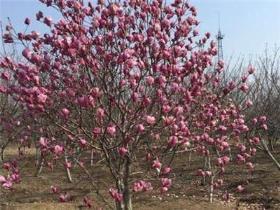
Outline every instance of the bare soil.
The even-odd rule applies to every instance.
[[[201,161],[197,158],[188,163],[188,156],[182,154],[175,160],[174,171],[176,175],[173,186],[169,192],[165,194],[159,195],[154,192],[136,194],[133,199],[134,203],[134,209],[139,210],[199,210],[203,209],[208,210],[221,210],[238,209],[242,210],[249,209],[280,209],[280,173],[267,156],[260,151],[253,162],[256,162],[254,173],[248,175],[246,168],[232,167],[227,170],[225,175],[226,183],[223,190],[234,192],[236,187],[240,184],[246,185],[246,189],[243,193],[239,193],[230,194],[230,200],[226,202],[221,199],[221,192],[217,190],[214,202],[210,204],[207,197],[207,188],[201,185],[201,179],[195,175],[196,169],[200,167]],[[56,168],[52,171],[50,169],[44,168],[40,176],[34,177],[35,170],[34,149],[26,150],[25,158],[21,167],[22,175],[22,180],[20,184],[15,185],[12,191],[0,190],[0,210],[64,210],[85,209],[83,206],[83,197],[87,196],[92,199],[93,209],[98,209],[104,205],[96,199],[96,195],[91,187],[88,183],[88,179],[85,174],[76,169],[72,170],[74,182],[69,184],[66,178],[64,170],[60,167]],[[95,174],[95,178],[100,182],[100,186],[105,186],[111,181],[105,168],[94,168],[93,166],[91,173]],[[71,196],[71,200],[66,203],[59,202],[58,197],[51,192],[50,185],[55,185],[59,186],[62,192],[67,191]],[[11,157],[16,156],[17,151],[14,149],[10,149],[5,153],[7,157]],[[109,196],[105,188],[99,193]],[[280,153],[275,151],[276,158],[280,159]]]

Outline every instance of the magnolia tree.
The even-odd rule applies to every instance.
[[[9,75],[7,71],[3,71],[2,72],[0,68],[0,72],[2,80],[0,87],[0,142],[0,161],[3,162],[4,160],[4,152],[8,145],[18,141],[24,134],[25,126],[22,126],[20,121],[23,117],[21,111],[21,105],[15,101],[14,101],[12,96],[6,93],[8,93],[8,89],[6,89],[6,85],[11,82],[10,79]],[[20,144],[20,146],[27,146],[29,145]]]
[[[7,43],[18,43],[24,47],[22,54],[25,59],[22,63],[7,57],[2,57],[0,66],[4,71],[6,81],[11,78],[17,82],[1,84],[6,93],[23,106],[22,110],[26,127],[24,141],[35,141],[35,145],[40,151],[40,167],[47,165],[51,167],[60,162],[65,166],[69,181],[72,181],[71,168],[78,167],[92,178],[89,168],[96,162],[88,163],[87,159],[103,160],[111,175],[112,181],[107,189],[114,200],[117,209],[132,209],[132,194],[153,190],[160,193],[168,191],[172,184],[172,161],[178,150],[192,150],[205,158],[207,164],[198,171],[198,175],[208,180],[211,201],[214,189],[223,185],[223,174],[227,165],[236,164],[246,165],[250,171],[254,167],[250,159],[255,153],[255,145],[259,140],[251,135],[242,113],[251,104],[235,105],[226,95],[233,90],[246,92],[248,88],[245,81],[238,86],[231,82],[220,92],[219,76],[223,69],[223,62],[219,62],[212,72],[205,71],[212,65],[212,58],[217,52],[214,42],[209,40],[209,32],[199,38],[197,27],[199,23],[196,18],[197,13],[194,7],[183,1],[177,0],[171,4],[164,3],[160,0],[150,1],[100,1],[96,4],[75,0],[40,0],[44,4],[57,10],[61,16],[60,20],[54,21],[39,11],[36,15],[37,20],[49,27],[49,32],[42,35],[35,31],[16,34],[12,26],[8,27],[3,39]],[[96,181],[90,178],[98,196],[105,200]],[[196,41],[210,47],[203,49],[196,46]],[[67,195],[60,195],[61,202],[67,200]],[[237,152],[230,158],[230,153],[235,147]],[[25,25],[31,25],[30,19],[26,18]],[[2,176],[1,184],[9,178]],[[238,186],[238,190],[242,192],[243,186]],[[260,125],[265,126],[263,117]]]
[[[263,131],[259,130],[257,126],[253,125],[251,131],[258,132],[258,135],[262,136],[261,141],[260,150],[263,150],[274,163],[277,168],[280,169],[280,164],[274,156],[275,148],[277,148],[279,132],[278,133],[279,116],[277,112],[279,104],[277,101],[279,98],[279,67],[280,65],[279,48],[276,47],[271,53],[266,49],[263,54],[263,55],[256,59],[255,64],[256,68],[256,72],[254,73],[253,78],[250,78],[248,82],[249,90],[244,93],[238,92],[230,93],[230,96],[236,104],[248,103],[252,104],[252,107],[244,112],[246,115],[246,121],[255,118],[255,113],[259,113],[261,115],[265,114],[267,118],[267,122],[268,126],[262,126]],[[232,65],[228,65],[224,72],[224,78],[223,76],[224,83],[234,80],[237,81],[240,77],[240,82],[247,81],[248,77],[248,73],[246,71],[244,74],[244,59]],[[257,122],[259,120],[257,118],[253,121]],[[255,70],[252,68],[251,72]]]

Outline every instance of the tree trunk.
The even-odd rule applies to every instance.
[[[124,196],[125,210],[132,210],[132,203],[129,183],[130,169],[130,161],[128,156],[126,159],[125,171],[124,182]]]
[[[68,159],[68,158],[66,151],[64,155],[65,161],[65,166],[67,178],[68,182],[71,183],[73,182],[71,174],[70,168],[67,167]]]
[[[189,152],[188,161],[188,166],[191,166],[191,163],[192,151]]]
[[[280,169],[280,164],[270,151],[265,141],[263,140],[265,139],[261,139],[261,143],[263,147],[265,152],[270,158],[274,163],[278,169],[279,171]]]
[[[117,186],[118,184],[118,191],[121,192],[122,192],[123,196],[123,200],[120,202],[116,202],[116,209],[119,210],[130,210],[134,209],[132,207],[132,200],[131,198],[129,186],[127,187],[124,186],[126,185],[124,180],[119,180]]]
[[[35,164],[37,167],[40,163],[40,160],[39,149],[40,148],[36,147],[35,160]]]
[[[130,162],[129,157],[126,157],[126,159],[124,169],[123,178],[117,181],[117,187],[119,191],[123,193],[123,200],[120,202],[116,202],[116,209],[119,210],[131,210],[133,209],[132,204],[131,192],[130,191],[129,185],[130,167]]]
[[[94,150],[92,148],[91,153],[90,167],[91,166],[95,165],[94,164],[93,162],[94,154]]]
[[[0,154],[1,162],[4,162],[4,146],[2,146],[1,149]]]
[[[276,139],[271,137],[270,139],[269,137],[269,141],[270,151],[274,152],[274,143],[278,140]]]
[[[39,159],[35,162],[37,162],[37,168],[35,174],[36,177],[40,175],[42,171],[44,162],[44,160],[42,156],[42,154]]]
[[[213,203],[213,199],[214,187],[214,177],[212,174],[210,181],[209,196],[209,202],[212,203]]]
[[[1,162],[4,162],[4,152],[8,145],[10,141],[9,139],[8,141],[2,144],[1,147],[0,155],[1,157]]]

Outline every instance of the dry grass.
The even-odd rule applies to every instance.
[[[255,171],[252,175],[248,176],[244,168],[229,168],[226,173],[225,179],[229,181],[225,188],[231,191],[245,179],[248,179],[250,184],[247,187],[246,192],[241,195],[237,194],[231,197],[231,201],[226,203],[221,201],[219,197],[216,197],[214,203],[210,204],[205,196],[207,191],[200,183],[194,172],[200,165],[199,159],[194,159],[190,166],[185,162],[186,157],[182,156],[178,157],[175,161],[174,172],[176,172],[176,179],[169,193],[161,196],[152,193],[138,194],[134,197],[134,209],[145,210],[199,210],[203,209],[208,210],[219,210],[238,209],[242,210],[249,209],[269,209],[280,209],[280,185],[279,187],[280,174],[268,158],[260,152],[254,161],[257,162]],[[6,191],[0,191],[0,209],[6,210],[38,210],[63,210],[82,209],[82,198],[86,195],[93,199],[94,210],[104,205],[96,199],[96,196],[89,185],[86,176],[78,170],[73,170],[74,184],[68,184],[65,175],[65,171],[60,167],[51,172],[45,167],[41,176],[37,177],[33,176],[35,167],[34,162],[35,149],[30,149],[26,151],[26,158],[23,162],[22,170],[23,178],[21,183],[15,186],[14,190],[10,192]],[[104,186],[111,182],[107,171],[102,168],[93,168],[92,171],[96,180],[99,180],[101,185],[104,189],[101,193],[110,199],[105,187]],[[69,203],[59,203],[58,198],[50,192],[50,185],[56,185],[60,186],[62,191],[67,191],[71,195],[72,199]],[[18,152],[14,149],[10,148],[5,152],[6,156],[14,157]],[[101,173],[97,173],[100,169]]]

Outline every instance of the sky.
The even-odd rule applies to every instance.
[[[197,7],[198,11],[198,17],[201,22],[200,27],[201,31],[208,31],[215,35],[219,27],[219,15],[220,17],[220,26],[221,30],[224,35],[223,43],[224,55],[225,57],[236,56],[244,56],[247,58],[252,58],[263,53],[266,47],[272,50],[275,46],[275,45],[280,47],[280,0],[191,0],[191,3]]]
[[[207,31],[211,33],[213,39],[219,28],[219,15],[220,17],[220,27],[223,34],[225,35],[223,41],[224,58],[243,56],[248,59],[255,57],[263,52],[266,48],[273,49],[275,45],[280,47],[280,0],[189,0],[191,4],[197,7],[198,13],[198,18],[201,22],[199,30],[202,34]],[[31,19],[35,20],[35,13],[41,9],[46,15],[51,16],[56,19],[59,15],[51,9],[44,6],[37,0],[0,0],[0,20],[5,23],[8,17],[10,17],[17,30],[24,30],[23,23],[25,17],[31,17]],[[41,31],[45,30],[43,25],[33,21],[32,27],[37,30]]]

